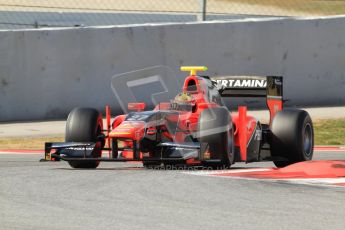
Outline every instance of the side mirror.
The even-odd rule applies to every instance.
[[[146,105],[146,104],[142,102],[143,103],[128,103],[128,110],[133,111],[138,111],[136,112],[143,111],[145,109]]]

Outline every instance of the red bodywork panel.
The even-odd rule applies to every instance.
[[[146,104],[144,103],[128,103],[128,110],[137,111],[144,111],[144,110],[146,106]]]
[[[272,121],[274,116],[275,116],[275,114],[283,109],[283,101],[280,99],[268,98],[267,101],[267,106],[269,110],[270,114],[270,125]]]
[[[110,132],[109,136],[112,138],[123,138],[135,140],[140,140],[144,135],[145,128],[145,124],[144,122],[140,122],[124,121],[119,125],[112,131]]]
[[[247,109],[244,105],[239,107],[239,112],[237,113],[231,113],[233,125],[234,125],[234,136],[235,146],[236,146],[240,148],[240,156],[242,161],[246,161],[247,159],[247,145],[251,138],[256,127],[257,121],[254,117],[250,116],[247,115]]]
[[[114,129],[118,126],[125,120],[126,116],[127,115],[118,115],[120,116],[116,116],[112,124],[112,129]]]

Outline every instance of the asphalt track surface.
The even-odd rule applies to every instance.
[[[0,153],[0,229],[189,229],[345,229],[345,187],[295,184],[281,181],[250,180],[227,177],[228,178],[191,175],[189,170],[151,170],[142,168],[139,163],[102,163],[97,170],[72,170],[66,162],[38,162],[42,155],[37,154],[16,154]],[[345,151],[331,152],[314,152],[314,160],[345,160]],[[270,161],[250,164],[236,163],[233,170],[255,167],[266,168],[274,167]]]

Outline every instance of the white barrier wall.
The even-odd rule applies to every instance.
[[[94,28],[53,29],[17,31],[0,31],[0,121],[54,118],[63,118],[74,106],[89,106],[101,109],[106,103],[118,108],[118,104],[110,88],[111,75],[155,65],[168,65],[181,77],[186,74],[178,71],[180,65],[205,65],[209,67],[208,75],[216,74],[221,75],[231,74],[284,75],[284,93],[289,105],[345,105],[345,17],[335,17],[331,18],[306,19],[272,19],[240,20],[228,22],[215,22],[162,25],[151,25],[127,27],[121,26]]]

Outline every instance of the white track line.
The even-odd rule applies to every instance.
[[[345,178],[341,177],[342,178],[306,178],[286,179],[282,178],[282,179],[259,178],[240,176],[236,175],[236,173],[255,172],[270,171],[273,169],[269,168],[263,168],[261,169],[250,169],[236,170],[236,172],[233,171],[235,170],[211,171],[199,172],[183,172],[183,173],[191,175],[202,176],[214,177],[226,179],[236,179],[256,181],[279,182],[295,184],[310,185],[340,187],[345,187],[344,185],[339,185],[337,184],[344,183],[345,183]],[[229,173],[234,175],[221,175],[225,173]]]
[[[194,175],[199,175],[208,176],[208,175],[220,176],[217,174],[223,174],[228,173],[233,174],[240,173],[253,172],[257,172],[270,171],[273,169],[271,168],[252,168],[248,169],[234,169],[214,171],[210,170],[193,171],[183,172],[184,173]]]
[[[0,155],[44,155],[44,151],[40,152],[42,153],[36,152],[0,152]]]
[[[307,178],[289,179],[284,179],[281,181],[286,181],[299,184],[319,184],[330,185],[334,185],[340,183],[345,183],[345,178],[341,177],[342,178]]]

